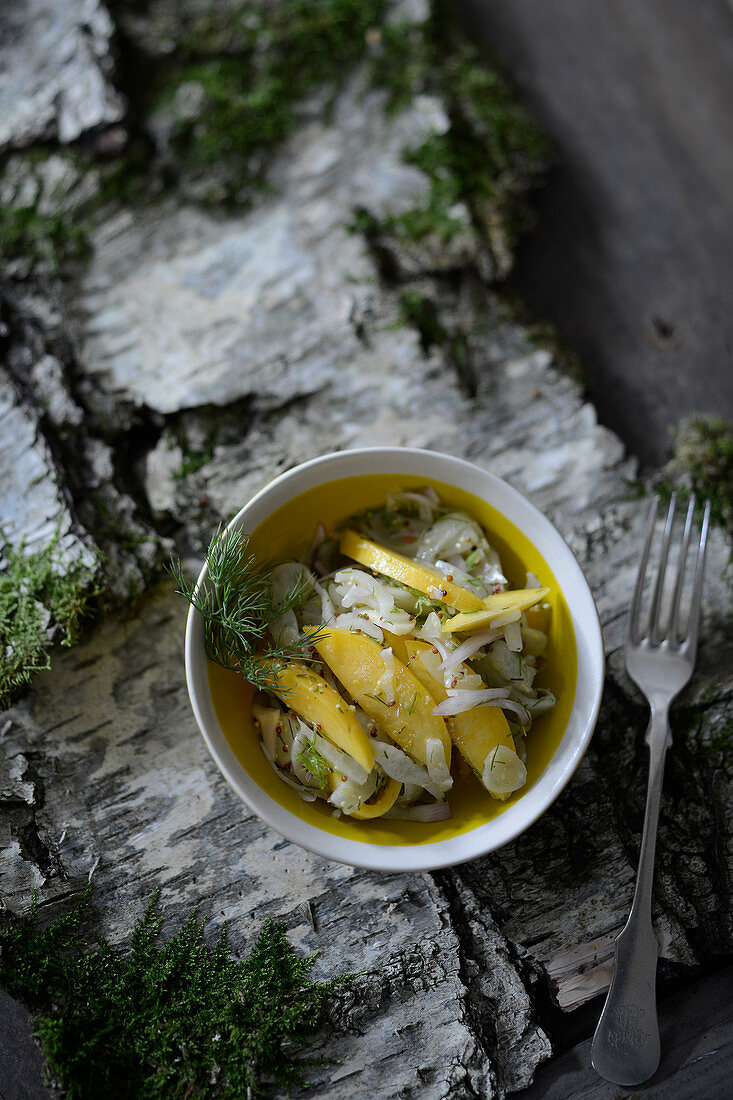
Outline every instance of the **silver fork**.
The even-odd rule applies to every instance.
[[[691,678],[696,656],[705,553],[711,504],[706,503],[697,549],[691,606],[685,626],[681,622],[681,603],[696,500],[691,496],[686,516],[670,612],[666,624],[661,621],[662,597],[671,541],[676,498],[673,493],[668,510],[646,629],[641,626],[642,595],[659,502],[654,500],[638,574],[628,616],[625,649],[626,670],[650,703],[651,715],[645,738],[650,753],[647,797],[636,885],[628,922],[616,940],[612,981],[592,1043],[591,1060],[596,1072],[611,1082],[623,1085],[638,1085],[653,1075],[660,1063],[660,1048],[655,989],[658,944],[651,923],[651,904],[654,858],[665,755],[672,741],[668,717],[670,704]]]

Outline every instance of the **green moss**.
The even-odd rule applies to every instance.
[[[722,725],[720,729],[711,734],[707,743],[711,749],[728,752],[733,746],[733,719],[730,719]]]
[[[172,1097],[224,1097],[240,1100],[268,1095],[272,1087],[285,1091],[307,1084],[305,1070],[324,1061],[309,1056],[306,1047],[323,1024],[325,1008],[348,977],[315,984],[310,976],[315,956],[304,958],[292,949],[282,924],[266,921],[250,954],[240,962],[232,958],[224,933],[212,949],[203,940],[204,924],[193,917],[165,945],[158,942],[161,919],[155,915],[155,898],[133,930],[126,952],[114,950],[102,939],[92,946],[84,940],[79,927],[90,896],[88,890],[77,907],[43,931],[39,928],[35,901],[26,920],[11,919],[0,930],[0,983],[30,1008],[45,1057],[48,1075],[60,1082],[70,1100],[115,1096],[119,1100],[168,1100]]]
[[[419,168],[430,180],[426,199],[411,210],[384,219],[383,230],[406,242],[417,242],[432,236],[445,243],[467,227],[459,205],[467,205],[473,223],[492,250],[498,272],[503,273],[509,268],[511,252],[518,234],[528,222],[528,209],[522,197],[536,182],[549,159],[549,148],[541,132],[486,55],[466,39],[456,23],[451,5],[437,2],[430,18],[421,28],[406,24],[381,30],[381,47],[371,62],[373,84],[389,88],[391,109],[404,106],[418,93],[436,94],[446,106],[451,124],[446,133],[433,135],[420,145],[405,151],[405,160]]]
[[[207,42],[221,41],[223,29],[218,19],[211,35],[200,25],[191,36],[184,35],[172,65],[159,69],[149,95],[155,111],[172,106],[177,93],[186,85],[199,86],[202,105],[188,116],[179,111],[172,124],[170,143],[177,165],[198,172],[204,169],[226,170],[225,197],[239,197],[248,186],[262,184],[267,154],[292,131],[297,121],[297,105],[309,92],[324,85],[336,86],[348,69],[368,51],[368,30],[382,21],[387,9],[386,0],[293,0],[272,6],[247,4],[230,16],[240,33],[234,36],[236,54],[201,56]]]
[[[177,479],[183,479],[189,475],[195,473],[212,460],[214,453],[213,445],[207,446],[200,450],[184,450],[181,464],[178,470],[174,472],[173,476]]]
[[[401,21],[373,30],[373,44],[369,57],[370,80],[372,87],[388,89],[389,95],[387,102],[387,111],[392,114],[408,106],[417,94],[427,91],[430,78],[432,52],[425,25]]]
[[[40,266],[52,274],[57,274],[63,263],[69,257],[82,255],[87,248],[87,238],[83,227],[68,213],[40,214],[34,205],[0,208],[0,250],[5,260],[21,258],[32,270]]]
[[[0,651],[4,657],[0,670],[0,708],[7,707],[18,689],[29,682],[37,672],[50,667],[51,630],[63,646],[69,646],[77,642],[82,618],[89,608],[91,600],[100,591],[96,578],[96,570],[79,562],[71,565],[61,559],[57,537],[44,550],[32,553],[14,549],[5,542],[0,556]]]
[[[424,354],[428,354],[434,346],[442,347],[448,342],[450,335],[442,323],[435,305],[427,296],[417,290],[404,290],[400,297],[400,321],[415,328],[419,335],[421,348]]]
[[[699,503],[708,499],[711,504],[711,519],[721,527],[733,533],[733,426],[728,422],[716,416],[696,416],[682,422],[677,430],[673,458],[663,470],[668,481],[662,483],[660,489],[670,488],[672,484],[679,488],[680,475],[688,483],[681,486],[684,495],[685,488],[691,489],[697,494]]]
[[[175,479],[181,480],[201,469],[213,459],[217,434],[217,425],[211,423],[202,438],[197,438],[195,447],[190,444],[185,428],[181,423],[171,427],[167,434],[167,446],[170,451],[177,447],[181,454],[181,460],[179,468],[172,473]]]
[[[467,336],[460,326],[454,323],[449,328],[444,324],[436,305],[429,297],[414,289],[409,289],[402,292],[400,299],[399,323],[409,325],[417,331],[422,352],[427,355],[435,347],[442,348],[455,368],[463,388],[470,394],[475,393],[475,380],[469,361]]]

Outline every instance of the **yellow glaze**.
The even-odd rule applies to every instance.
[[[440,572],[365,538],[353,531],[347,530],[341,538],[340,547],[342,553],[368,568],[431,597],[438,599],[459,611],[481,611],[483,606],[482,601],[466,589],[450,581]],[[439,598],[434,594],[437,588],[442,594]]]
[[[306,720],[319,727],[320,732],[337,747],[350,755],[368,772],[374,767],[374,753],[370,740],[343,698],[322,678],[305,665],[293,662],[280,673],[276,686],[269,689],[281,699],[287,707]]]
[[[402,788],[402,784],[398,781],[390,778],[379,794],[375,802],[365,802],[358,809],[351,812],[348,816],[364,820],[372,820],[381,816],[393,806]],[[332,791],[340,781],[338,774],[331,772],[329,778]]]
[[[456,614],[446,621],[441,628],[444,633],[461,632],[473,633],[489,626],[494,619],[508,611],[515,610],[525,610],[546,597],[550,588],[544,588],[515,590],[493,594],[481,601],[483,609]]]
[[[274,510],[251,532],[251,549],[259,558],[285,561],[304,556],[310,547],[317,522],[322,522],[328,531],[336,530],[345,517],[363,509],[381,507],[388,493],[431,485],[450,509],[469,512],[483,527],[500,555],[503,572],[517,588],[529,570],[552,587],[552,628],[546,652],[547,663],[536,679],[537,686],[550,688],[559,700],[554,707],[534,720],[527,758],[527,785],[504,802],[493,800],[474,776],[457,777],[448,796],[452,818],[430,823],[379,818],[369,821],[332,816],[332,806],[322,800],[306,804],[273,773],[262,752],[252,716],[253,688],[234,673],[208,662],[209,689],[218,722],[231,750],[247,774],[276,803],[309,824],[325,832],[367,845],[420,846],[468,833],[505,812],[540,780],[564,735],[575,697],[577,660],[575,635],[565,595],[555,580],[551,568],[528,536],[483,498],[441,480],[419,474],[385,473],[350,476],[326,482],[306,491]]]
[[[482,774],[486,757],[501,743],[515,751],[515,744],[505,716],[499,707],[482,707],[449,717],[446,720],[452,740],[479,778]],[[409,668],[440,703],[448,696],[443,682],[434,677],[421,659],[421,654],[432,650],[428,643],[407,638],[404,643],[408,656]]]
[[[427,763],[426,740],[436,737],[442,742],[447,765],[450,766],[451,750],[450,738],[443,718],[431,714],[437,702],[420,681],[396,657],[393,678],[395,705],[389,706],[389,701],[378,685],[386,670],[380,647],[371,637],[331,628],[316,645],[319,654],[358,705],[410,755],[424,765]]]

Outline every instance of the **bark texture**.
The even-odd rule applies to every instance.
[[[225,919],[234,945],[250,943],[266,916],[282,917],[302,950],[319,950],[318,972],[364,971],[335,1014],[346,1031],[322,1040],[322,1053],[341,1060],[313,1074],[317,1096],[495,1098],[522,1090],[551,1053],[552,1001],[569,1012],[608,984],[611,944],[630,906],[645,792],[644,704],[622,669],[624,617],[637,567],[646,514],[632,486],[636,468],[572,380],[504,307],[490,281],[492,258],[468,215],[459,249],[436,254],[349,231],[355,205],[379,220],[413,206],[427,195],[427,178],[402,158],[405,146],[444,132],[450,121],[440,98],[424,95],[394,114],[386,111],[387,95],[356,71],[326,112],[307,117],[271,162],[268,191],[248,211],[207,211],[174,193],[147,207],[117,200],[93,216],[88,256],[62,282],[47,270],[10,265],[4,285],[5,365],[0,392],[0,484],[3,531],[12,545],[44,546],[59,532],[69,562],[101,550],[108,584],[120,594],[142,588],[172,543],[195,564],[216,525],[277,473],[325,450],[386,443],[427,447],[464,457],[507,479],[549,516],[576,552],[594,591],[603,625],[609,671],[601,715],[591,748],[565,792],[531,829],[496,854],[436,875],[381,875],[331,864],[286,842],[245,811],[209,759],[188,704],[181,665],[185,605],[164,582],[147,591],[130,617],[98,620],[75,649],[54,655],[54,665],[0,721],[0,832],[3,902],[16,912],[27,908],[32,889],[50,911],[94,876],[93,919],[112,942],[120,942],[159,885],[166,925],[175,929],[197,904],[213,935]],[[671,973],[733,950],[730,886],[732,835],[733,608],[726,537],[716,529],[711,535],[701,648],[695,677],[676,712],[662,806],[654,908],[664,967]],[[53,50],[40,56],[29,22],[15,49],[27,72],[29,114],[5,115],[9,145],[54,133],[62,142],[119,119],[121,98],[105,81],[109,18],[92,4],[93,65],[83,114],[54,94],[47,113],[36,97],[67,77]],[[167,8],[157,3],[149,19],[122,11],[126,33],[160,44]],[[10,159],[13,187],[40,188],[37,165]],[[442,334],[432,339],[405,319],[406,292]],[[78,172],[60,192],[96,184]]]

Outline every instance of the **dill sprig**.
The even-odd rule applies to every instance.
[[[309,742],[305,748],[299,754],[297,758],[313,777],[317,785],[323,788],[327,787],[329,774],[331,769],[329,765],[320,754],[313,743]]]
[[[0,925],[0,983],[30,1009],[46,1060],[46,1073],[61,1083],[69,1100],[114,1096],[120,1100],[163,1100],[206,1097],[250,1100],[306,1084],[304,1069],[324,1062],[307,1054],[310,1041],[323,1025],[326,1007],[351,976],[314,984],[310,976],[315,956],[303,957],[292,948],[281,923],[265,922],[250,954],[239,962],[232,957],[224,932],[212,948],[203,940],[204,924],[193,915],[168,943],[158,943],[161,920],[155,913],[157,893],[133,931],[126,952],[114,949],[102,938],[93,946],[87,943],[79,926],[90,897],[88,889],[74,909],[44,929],[40,929],[35,898],[28,918],[11,918]]]
[[[208,581],[197,587],[197,581],[185,574],[181,562],[172,559],[168,569],[178,586],[178,592],[186,598],[204,618],[204,638],[207,655],[214,662],[237,673],[260,690],[267,690],[275,684],[287,663],[292,660],[311,661],[310,649],[321,639],[323,627],[306,628],[294,641],[286,640],[281,630],[273,635],[268,629],[285,613],[302,607],[313,595],[312,586],[305,577],[297,577],[282,599],[276,600],[273,589],[271,561],[259,562],[249,548],[249,536],[239,530],[218,529],[207,552]]]

